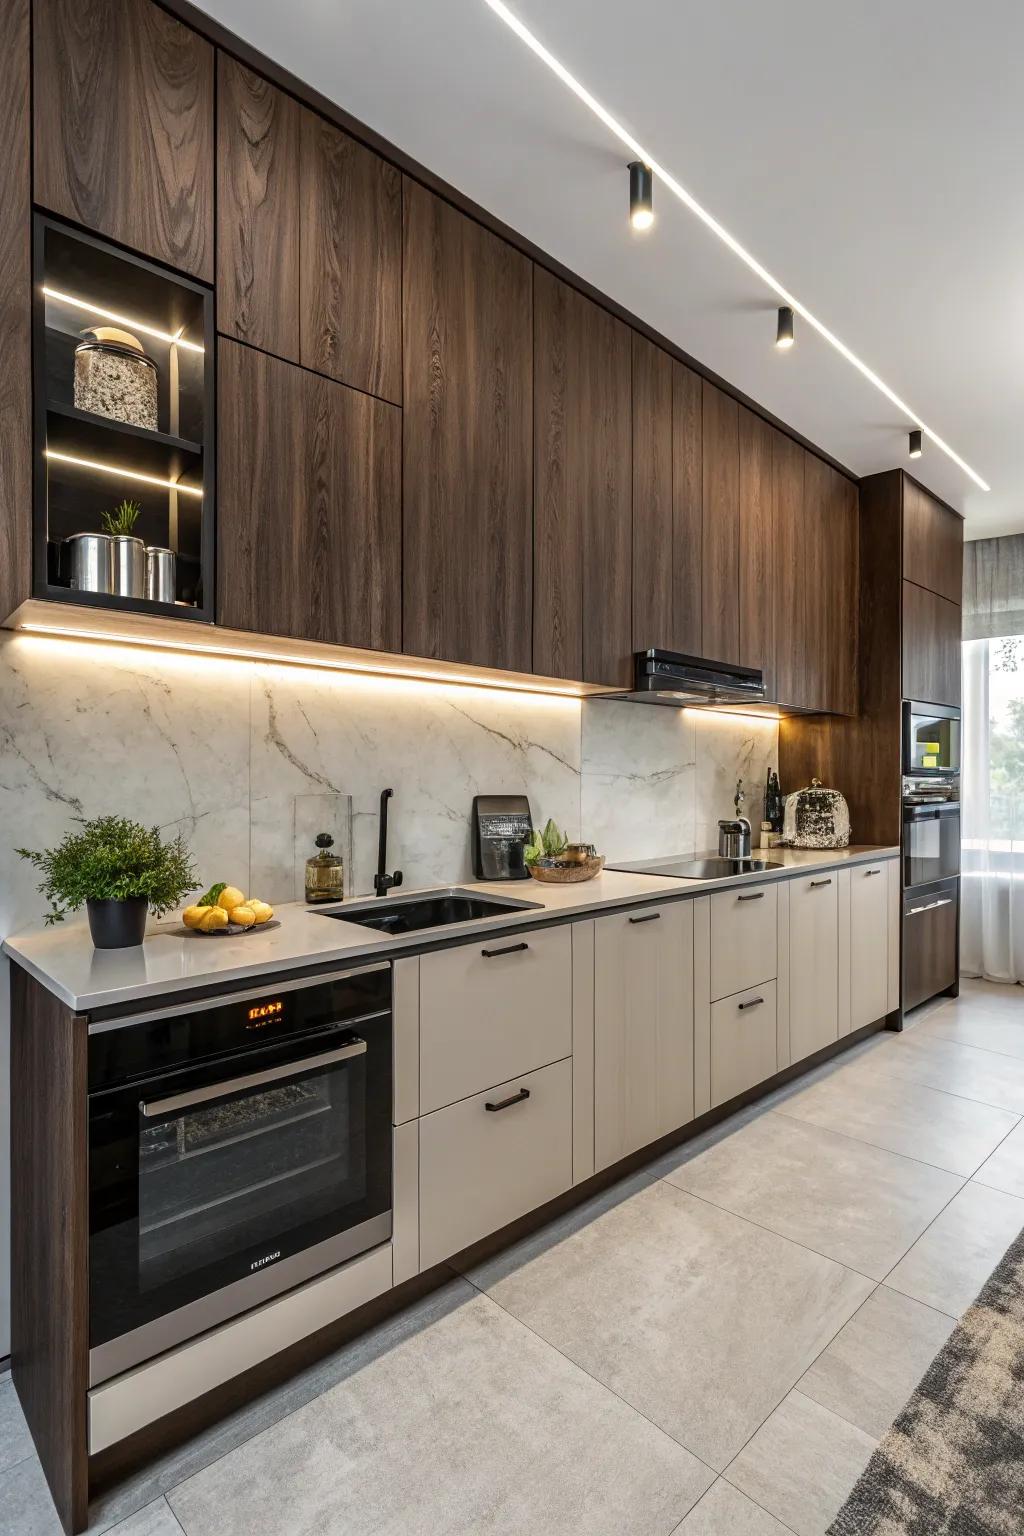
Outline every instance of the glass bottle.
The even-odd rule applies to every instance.
[[[327,832],[316,835],[315,843],[320,852],[307,859],[305,866],[305,901],[312,904],[342,900],[344,893],[344,863],[342,855],[330,853],[335,839]]]

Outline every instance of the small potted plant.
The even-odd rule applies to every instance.
[[[105,816],[93,819],[77,818],[83,830],[69,833],[57,847],[38,852],[22,849],[15,850],[42,874],[39,889],[51,904],[47,924],[63,921],[66,913],[86,906],[93,944],[102,950],[142,944],[148,910],[158,916],[175,907],[198,883],[192,859],[181,835],[165,843],[156,827],[148,828],[126,818]]]
[[[142,509],[141,503],[125,498],[112,511],[104,511],[101,515],[102,530],[111,538],[111,549],[113,590],[116,595],[140,598],[145,594],[146,557],[144,541],[133,532]]]

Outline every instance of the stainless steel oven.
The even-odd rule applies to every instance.
[[[961,761],[961,713],[959,708],[909,701],[903,705],[903,775],[915,779],[944,779],[959,776]]]
[[[960,872],[960,807],[958,802],[930,803],[903,802],[903,886],[907,889],[958,877]]]
[[[90,1377],[97,1384],[391,1238],[392,1059],[390,966],[381,964],[320,978],[293,980],[90,1025],[89,1041]]]

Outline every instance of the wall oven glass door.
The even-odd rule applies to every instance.
[[[90,1095],[90,1337],[94,1382],[136,1363],[386,1239],[391,1231],[391,1081],[390,1016],[385,1016],[205,1062]]]
[[[903,815],[903,858],[904,886],[908,888],[958,876],[960,871],[960,809],[957,803],[939,805],[905,805]]]
[[[904,714],[904,774],[909,777],[946,777],[958,774],[960,770],[960,736],[961,728],[960,711],[954,708],[907,703]]]

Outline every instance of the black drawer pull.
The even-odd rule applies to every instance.
[[[524,1087],[517,1093],[502,1101],[495,1103],[488,1101],[484,1104],[487,1112],[497,1112],[530,1099],[530,1090]]]
[[[745,893],[738,896],[738,901],[753,901],[763,899],[765,891],[757,891],[755,892]]]
[[[491,958],[529,950],[529,944],[524,941],[497,949],[489,949],[485,948],[481,950],[482,957]]]
[[[633,917],[629,917],[628,922],[633,925],[645,923],[660,919],[661,915],[658,911],[644,915]]]
[[[811,888],[827,886],[832,885],[832,878],[830,877],[820,880],[811,880],[810,883]]]
[[[746,1009],[755,1007],[764,1003],[764,998],[759,996],[753,999],[743,1002],[738,1005],[738,1009],[741,1011]]]
[[[881,869],[877,868],[865,870],[865,876],[872,876],[881,874]]]

